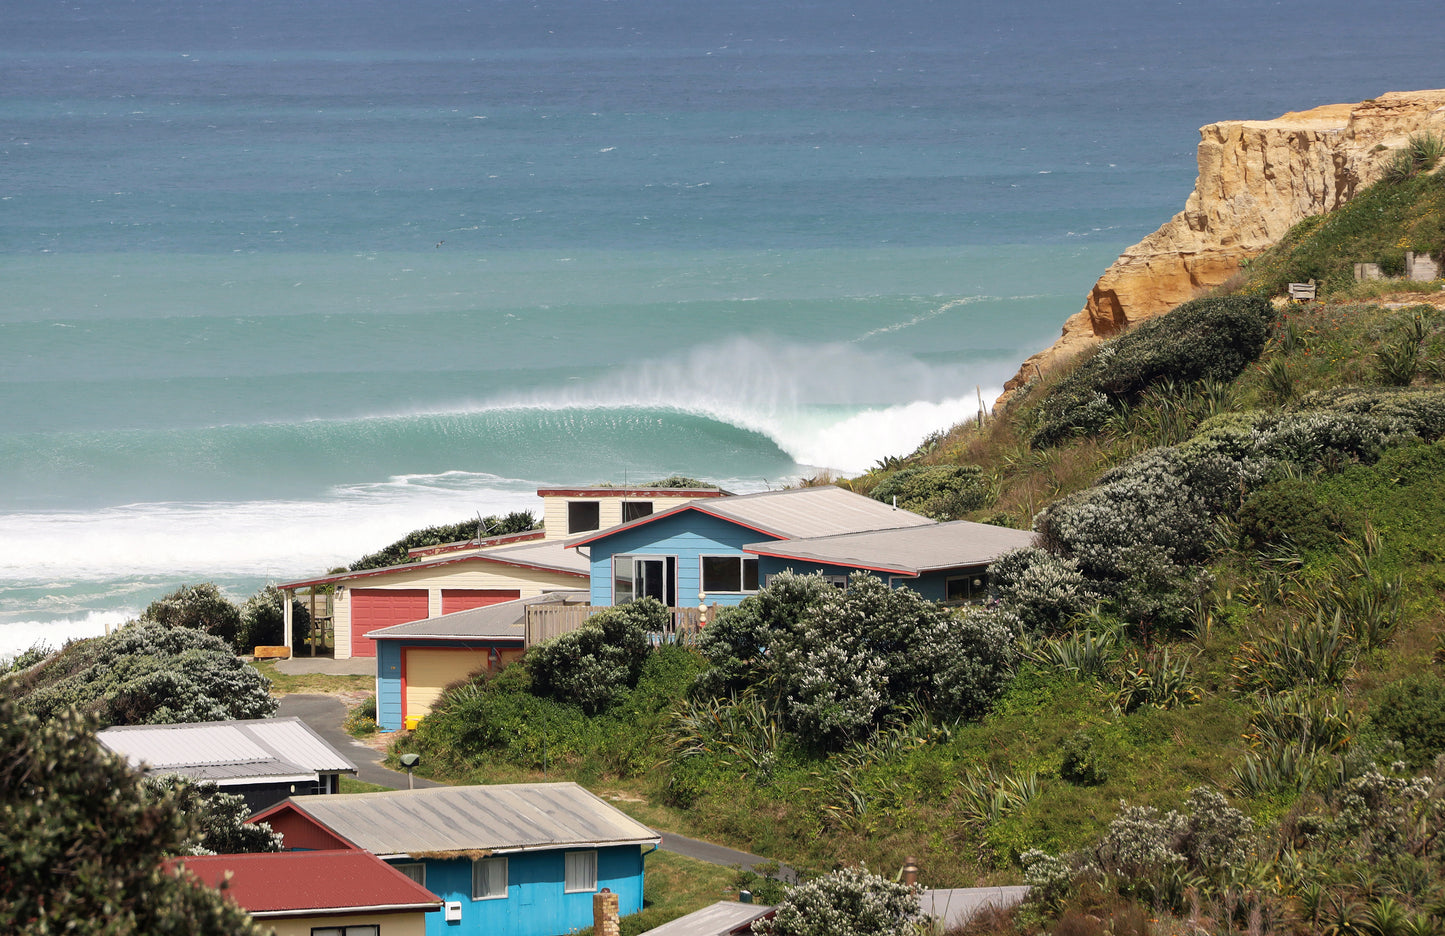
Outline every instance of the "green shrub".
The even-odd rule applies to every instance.
[[[1094,738],[1086,732],[1078,731],[1066,738],[1061,747],[1061,756],[1060,777],[1070,783],[1083,786],[1092,786],[1104,783],[1109,778],[1109,768],[1103,761],[1098,745]]]
[[[786,571],[774,577],[769,585],[735,606],[720,608],[698,638],[698,650],[712,667],[697,680],[695,693],[702,696],[721,696],[767,680],[773,671],[774,659],[767,651],[782,635],[798,630],[808,609],[834,587],[820,575],[800,575]]]
[[[121,628],[108,636],[73,642],[45,662],[13,677],[12,687],[20,704],[43,719],[51,719],[70,706],[94,715],[104,726],[184,722],[271,717],[277,706],[269,694],[269,681],[253,668],[240,661],[222,639],[189,628],[144,622]]]
[[[1291,546],[1303,550],[1328,549],[1339,545],[1342,536],[1352,532],[1347,520],[1335,509],[1316,496],[1315,485],[1300,480],[1284,479],[1263,486],[1249,495],[1241,507],[1238,519],[1241,542],[1255,549],[1283,546]]]
[[[474,538],[505,535],[530,531],[537,528],[537,520],[531,512],[519,511],[500,516],[474,517],[457,523],[431,526],[413,531],[401,539],[376,552],[364,556],[347,567],[352,572],[401,564],[409,561],[408,550],[470,540]]]
[[[1020,619],[1026,634],[1054,633],[1068,626],[1074,618],[1095,606],[1103,597],[1079,570],[1077,562],[1060,558],[1040,548],[1027,547],[1006,552],[989,567],[989,592]]]
[[[1445,682],[1431,672],[1423,675],[1410,676],[1385,686],[1376,696],[1371,709],[1371,721],[1387,735],[1403,744],[1405,761],[1416,770],[1431,763],[1437,755],[1445,751]]]
[[[251,652],[255,647],[281,645],[285,640],[284,597],[281,591],[273,585],[268,585],[264,589],[247,599],[240,608],[238,632],[236,641],[237,649],[243,653]],[[297,645],[301,644],[310,629],[310,613],[304,604],[292,598],[293,632]]]
[[[1192,300],[1161,316],[1146,321],[1105,345],[1062,380],[1039,407],[1039,424],[1029,442],[1037,448],[1054,445],[1073,435],[1097,433],[1119,404],[1132,403],[1153,384],[1167,379],[1183,384],[1204,380],[1229,381],[1243,371],[1265,348],[1275,310],[1265,299],[1250,297],[1225,297]]]
[[[241,617],[238,607],[224,596],[216,585],[208,582],[197,585],[184,585],[173,592],[153,601],[141,614],[141,621],[151,621],[170,627],[186,627],[216,636],[230,645],[239,649],[237,638]]]
[[[886,503],[896,502],[898,507],[940,520],[953,520],[985,504],[989,490],[980,468],[969,465],[935,465],[905,468],[892,474],[872,491],[870,497]]]
[[[915,936],[926,919],[920,906],[917,887],[894,882],[861,868],[846,868],[819,877],[793,888],[777,907],[775,915],[762,923],[757,931],[772,936]]]
[[[528,651],[525,659],[532,678],[532,691],[538,695],[577,704],[589,715],[606,710],[638,681],[651,646],[649,634],[663,632],[670,621],[670,611],[652,597],[643,599],[604,610],[590,616],[581,628],[535,646]]]

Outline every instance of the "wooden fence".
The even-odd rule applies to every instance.
[[[607,609],[588,605],[552,604],[527,605],[525,628],[525,646],[529,647],[535,644],[578,629],[592,614]],[[664,631],[651,634],[654,643],[692,643],[701,627],[702,614],[697,607],[669,608],[670,620]],[[716,607],[709,609],[709,617]]]

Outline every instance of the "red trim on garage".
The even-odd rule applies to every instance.
[[[427,618],[429,609],[428,591],[424,589],[351,589],[351,652],[354,657],[376,657],[375,641],[366,636],[372,630]]]
[[[441,593],[442,603],[442,614],[446,614],[488,606],[521,598],[520,589],[443,589]]]

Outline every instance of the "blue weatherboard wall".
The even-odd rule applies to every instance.
[[[426,936],[557,936],[593,925],[593,892],[564,893],[564,853],[570,848],[508,854],[508,895],[504,898],[472,900],[472,861],[465,859],[426,859],[426,888],[445,901],[456,901],[462,904],[462,920],[456,923],[447,923],[444,912],[426,914]],[[597,889],[608,888],[619,895],[619,913],[624,916],[641,911],[644,876],[642,846],[632,845],[598,849]],[[402,859],[391,864],[408,863]]]
[[[700,560],[701,555],[726,555],[747,556],[742,550],[742,545],[774,539],[758,531],[694,510],[681,510],[676,514],[601,537],[590,544],[591,568],[591,602],[595,607],[612,605],[612,556],[623,554],[677,556],[677,600],[679,607],[697,605],[701,577]],[[708,592],[707,604],[736,605],[748,594]]]

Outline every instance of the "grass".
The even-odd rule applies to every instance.
[[[249,664],[271,681],[271,695],[276,696],[301,693],[335,694],[347,692],[372,691],[375,687],[375,677],[368,675],[351,675],[314,673],[302,674],[288,674],[277,672],[274,661],[264,660]]]
[[[342,776],[340,780],[340,787],[339,792],[343,794],[392,791],[393,787],[365,782],[352,778]]]
[[[735,883],[737,872],[733,869],[710,864],[674,853],[660,850],[647,854],[645,862],[644,906],[641,912],[623,918],[621,922],[621,936],[634,936],[722,900],[737,900],[738,893]],[[577,934],[592,934],[593,928],[577,930]]]

